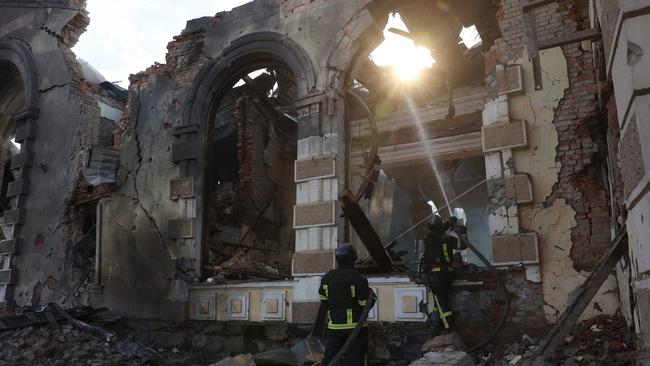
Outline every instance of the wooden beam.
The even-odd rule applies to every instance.
[[[532,365],[544,364],[544,358],[552,356],[559,345],[563,343],[568,335],[574,328],[580,317],[607,278],[611,275],[616,265],[623,254],[627,251],[628,245],[628,238],[626,229],[623,229],[614,240],[608,252],[603,256],[595,269],[580,287],[575,290],[575,298],[567,307],[565,311],[551,330],[541,342],[532,355],[532,357],[523,364]]]
[[[534,81],[536,90],[540,90],[543,88],[543,84],[541,70],[541,64],[538,46],[536,19],[535,13],[531,10],[528,11],[524,10],[523,15],[526,38],[528,55],[532,62]]]
[[[446,103],[444,105],[426,106],[418,109],[414,112],[408,109],[403,109],[387,115],[375,116],[378,132],[381,136],[382,133],[393,133],[397,130],[405,129],[416,127],[416,118],[421,122],[425,129],[442,130],[459,127],[459,120],[462,121],[465,117],[470,118],[477,117],[477,122],[481,121],[480,117],[483,110],[487,93],[485,88],[481,87],[475,89],[473,94],[455,97],[453,101],[456,111],[456,117],[450,120],[445,119],[448,112],[448,107]],[[367,119],[350,120],[350,128],[354,133],[354,137],[365,136],[369,134],[369,127]]]
[[[370,255],[376,264],[384,271],[393,273],[398,271],[390,256],[386,250],[377,233],[364,212],[361,208],[351,192],[347,191],[339,195],[339,203],[345,217],[350,223],[359,237],[363,245],[367,248]]]
[[[205,269],[214,271],[215,272],[220,272],[225,274],[234,275],[238,275],[258,277],[273,279],[279,280],[288,278],[283,275],[277,274],[245,270],[241,269],[237,269],[219,266],[206,266]]]
[[[482,155],[482,144],[480,131],[473,133],[433,139],[424,142],[418,141],[403,144],[379,147],[378,154],[382,161],[382,168],[391,168],[419,164],[423,162],[429,162],[432,154],[436,161],[459,159]],[[365,163],[360,151],[351,152],[350,163],[352,171],[359,170]]]
[[[596,29],[588,29],[586,30],[580,31],[560,36],[550,39],[543,40],[538,42],[538,49],[543,50],[551,48],[558,47],[573,43],[580,42],[586,40],[594,40],[600,38],[600,32]]]

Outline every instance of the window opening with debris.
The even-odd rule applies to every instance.
[[[15,142],[14,135],[15,126],[12,118],[16,113],[21,112],[24,108],[24,88],[22,79],[17,68],[12,64],[6,61],[0,61],[0,152],[0,175],[1,179],[0,204],[0,215],[4,216],[4,212],[11,209],[13,199],[8,198],[8,190],[9,184],[15,180],[15,171],[11,169],[11,165],[12,157],[16,156],[20,150],[20,144]],[[2,239],[7,237],[4,232],[6,226],[2,225]]]
[[[225,277],[248,278],[254,277],[269,278],[284,278],[290,274],[290,265],[294,244],[294,233],[292,223],[292,211],[295,200],[295,184],[293,180],[293,167],[296,156],[296,140],[297,126],[291,106],[295,97],[296,87],[292,74],[286,66],[276,64],[248,71],[233,79],[237,81],[219,101],[209,128],[206,165],[207,189],[207,219],[204,227],[207,235],[204,251],[210,281],[218,281]]]
[[[431,212],[433,207],[441,208],[440,214],[445,217],[460,210],[466,213],[470,239],[489,257],[490,241],[487,218],[487,192],[484,186],[451,204],[449,208],[442,206],[485,178],[485,168],[481,148],[474,135],[480,134],[482,122],[481,111],[485,95],[484,62],[480,51],[484,43],[476,25],[464,23],[445,10],[418,2],[417,6],[408,4],[400,5],[389,14],[383,34],[385,40],[367,56],[351,79],[354,91],[365,101],[375,117],[378,131],[377,141],[373,141],[366,112],[352,99],[348,98],[347,116],[350,138],[350,180],[353,191],[360,186],[371,159],[372,144],[377,144],[378,157],[381,161],[381,168],[360,204],[385,244]],[[413,270],[417,269],[427,225],[420,225],[415,229],[399,239],[389,253],[398,263]],[[350,238],[363,257],[369,254],[352,228]],[[465,261],[483,266],[473,253],[464,253]],[[478,107],[470,110],[464,104],[474,99]]]

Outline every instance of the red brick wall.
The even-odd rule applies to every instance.
[[[477,272],[473,273],[460,273],[457,278],[473,282],[483,282],[483,286],[475,290],[454,289],[452,297],[452,306],[459,332],[464,341],[470,345],[475,344],[490,335],[499,322],[506,305],[504,297],[498,293],[497,283],[489,272]],[[525,270],[521,269],[511,269],[506,272],[500,272],[500,276],[511,294],[511,302],[509,315],[505,325],[495,341],[504,343],[519,341],[522,333],[538,339],[549,330],[543,309],[545,305],[541,283],[534,283],[527,280]]]
[[[273,199],[275,188],[273,183],[268,176],[264,155],[264,151],[266,147],[268,138],[268,123],[260,113],[258,113],[251,100],[247,97],[242,97],[237,102],[236,113],[239,137],[238,147],[239,175],[240,179],[238,189],[240,198],[245,201],[243,207],[253,208],[258,212],[247,212],[252,215],[261,216]]]
[[[576,270],[590,270],[609,245],[609,211],[607,193],[603,178],[606,144],[597,101],[598,89],[591,50],[583,48],[580,42],[561,47],[568,65],[569,86],[555,113],[554,122],[558,135],[559,144],[556,148],[556,160],[560,163],[561,169],[552,193],[546,200],[546,204],[550,206],[555,199],[564,199],[576,212],[577,226],[572,229],[572,245],[571,256]],[[525,44],[525,29],[520,0],[499,0],[497,16],[503,37],[497,40],[486,56],[486,72],[492,72],[496,63],[509,64],[521,57]],[[537,27],[539,39],[546,39],[573,32],[589,27],[588,9],[571,1],[563,0],[536,10]],[[494,77],[489,75],[487,79],[490,86],[494,86]]]

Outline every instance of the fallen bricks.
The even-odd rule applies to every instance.
[[[47,305],[28,308],[21,315],[8,317],[0,318],[6,329],[0,333],[0,339],[9,337],[14,333],[10,331],[20,329],[20,324],[26,324],[27,328],[20,330],[21,338],[3,344],[0,353],[0,360],[8,360],[12,365],[19,361],[32,361],[38,356],[58,355],[52,361],[61,359],[65,361],[70,358],[77,358],[88,355],[90,351],[96,351],[104,355],[108,349],[121,355],[121,361],[137,358],[141,363],[162,358],[158,352],[138,342],[126,341],[121,340],[117,335],[102,328],[87,323],[75,318],[55,304],[51,303]],[[63,356],[58,352],[54,340],[60,343],[68,343],[71,339],[65,335],[71,333],[71,325],[77,328],[72,334],[76,337],[91,335],[98,337],[101,341],[95,339],[90,342],[76,345],[73,350],[82,349],[76,353],[65,353],[70,349],[69,344],[58,351],[63,351]],[[39,329],[38,338],[23,338],[32,334],[35,325],[45,324],[49,322],[50,330],[43,327]],[[70,324],[66,327],[59,327],[59,321],[65,321]],[[98,310],[85,309],[84,314],[92,313]],[[98,341],[102,344],[98,349]],[[51,337],[54,333],[56,338]],[[75,310],[70,313],[77,313]],[[105,364],[101,362],[97,365]]]

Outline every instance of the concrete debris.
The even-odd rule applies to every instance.
[[[216,363],[211,364],[210,366],[254,366],[256,365],[251,354],[242,354],[232,357],[228,357]]]
[[[579,325],[574,333],[564,339],[564,343],[560,345],[553,356],[547,357],[546,364],[557,365],[623,365],[629,363],[632,340],[624,318],[619,315],[611,316],[601,315],[584,321]],[[501,350],[481,357],[479,365],[496,365],[500,366],[511,365],[522,365],[531,357],[537,346],[530,337],[524,336],[520,342],[509,344],[501,347]]]
[[[213,267],[215,271],[227,274],[240,275],[254,277],[276,278],[281,279],[286,277],[280,273],[279,270],[254,259],[249,253],[240,252],[219,266]]]
[[[454,351],[452,352],[430,352],[426,353],[423,357],[409,364],[411,366],[470,366],[475,365],[471,357],[467,353],[458,351]]]
[[[51,329],[47,327],[30,327],[4,332],[0,336],[0,365],[18,365],[29,364],[34,366],[41,365],[78,365],[82,364],[93,365],[137,365],[143,363],[137,359],[129,359],[115,349],[103,339],[76,329],[71,325],[63,325],[58,329]]]
[[[436,337],[426,342],[422,347],[422,353],[433,352],[461,351],[465,351],[466,347],[459,335],[455,332],[452,333],[444,334]]]

